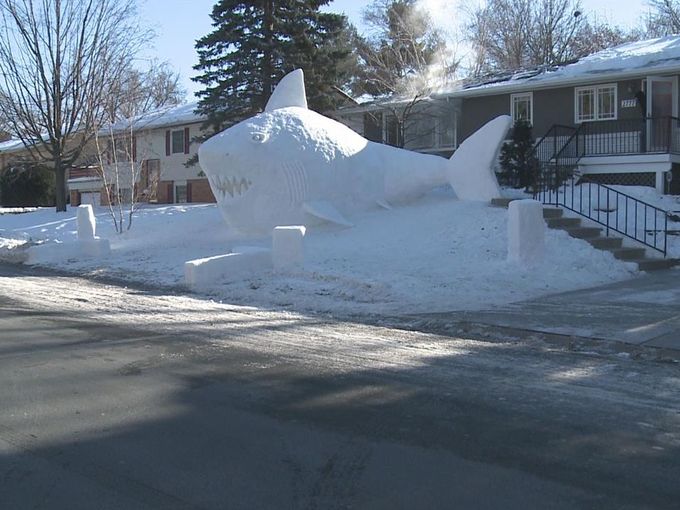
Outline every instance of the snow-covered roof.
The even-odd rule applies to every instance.
[[[582,58],[574,62],[562,65],[521,70],[468,84],[459,90],[442,91],[439,93],[462,97],[491,94],[513,90],[522,90],[552,87],[614,79],[624,79],[642,74],[657,74],[663,72],[680,71],[680,34],[666,37],[633,42],[606,49]]]
[[[197,102],[176,106],[166,107],[140,115],[131,119],[120,120],[111,126],[114,131],[123,131],[128,130],[132,127],[135,131],[145,129],[149,129],[173,126],[185,124],[201,122],[205,120],[203,116],[195,113]]]
[[[25,148],[24,144],[21,140],[15,139],[11,139],[0,143],[0,153],[6,152],[13,152]]]

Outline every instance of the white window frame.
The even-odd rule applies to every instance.
[[[529,103],[529,111],[530,109],[529,122],[532,127],[533,125],[534,110],[533,101],[533,92],[524,92],[520,93],[511,94],[510,99],[510,111],[513,127],[517,120],[515,114],[515,99],[528,99]]]
[[[575,124],[581,124],[587,122],[618,120],[618,87],[616,83],[609,83],[607,84],[603,84],[590,86],[576,87],[574,90],[574,118]],[[583,119],[579,118],[579,91],[592,91],[594,98],[594,117],[591,119]],[[599,97],[601,89],[613,89],[614,93],[613,101],[614,111],[613,117],[602,118],[600,115],[599,101]]]

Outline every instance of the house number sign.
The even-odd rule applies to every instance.
[[[621,101],[621,107],[623,108],[627,108],[636,107],[637,105],[637,100],[635,99],[625,99]]]

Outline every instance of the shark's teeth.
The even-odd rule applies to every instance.
[[[226,198],[228,194],[231,198],[243,196],[248,191],[252,185],[252,182],[244,178],[230,177],[214,176],[210,178],[213,185],[222,194],[222,198]]]

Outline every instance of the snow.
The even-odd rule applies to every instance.
[[[454,153],[450,162],[449,182],[455,191],[458,198],[462,200],[472,200],[489,201],[502,195],[493,169],[497,162],[500,148],[511,125],[511,116],[504,115],[491,120],[464,141]]]
[[[214,300],[263,308],[279,308],[340,314],[369,313],[393,314],[480,309],[548,294],[626,279],[638,274],[631,265],[615,260],[610,254],[594,249],[584,241],[571,238],[563,231],[546,231],[545,260],[529,269],[506,261],[508,211],[479,202],[459,202],[448,186],[433,191],[417,202],[398,208],[365,212],[354,228],[319,227],[307,230],[305,238],[305,271],[281,273],[268,270],[228,282],[215,279],[201,292]],[[107,276],[165,286],[184,286],[184,265],[186,261],[235,252],[240,244],[271,248],[271,233],[260,237],[242,235],[224,227],[216,205],[145,206],[136,213],[131,231],[116,235],[107,210],[96,209],[98,234],[111,240],[111,254],[105,259],[68,258],[43,264],[87,275]],[[51,244],[73,242],[77,239],[76,210],[72,208],[63,214],[46,209],[24,214],[0,216],[0,255],[17,260],[28,243],[43,242]]]
[[[194,111],[198,104],[194,102],[189,104],[176,105],[165,107],[139,115],[130,119],[125,119],[106,127],[102,131],[107,134],[111,130],[114,132],[134,130],[143,130],[176,125],[203,122],[204,117]]]
[[[546,226],[543,217],[543,205],[535,200],[516,200],[509,203],[508,240],[508,261],[526,265],[534,265],[544,260]]]
[[[272,260],[274,269],[279,271],[300,270],[304,269],[304,238],[306,231],[305,226],[278,226],[273,230],[272,239]]]
[[[305,90],[304,79],[304,75],[302,69],[296,69],[283,77],[273,92],[269,99],[264,111],[271,111],[282,108],[294,106],[306,109],[308,107]]]
[[[209,287],[217,282],[232,282],[242,280],[251,276],[261,274],[272,269],[272,255],[270,250],[260,247],[239,247],[232,253],[188,261],[184,264],[185,272],[185,282],[190,289],[200,289]]]

